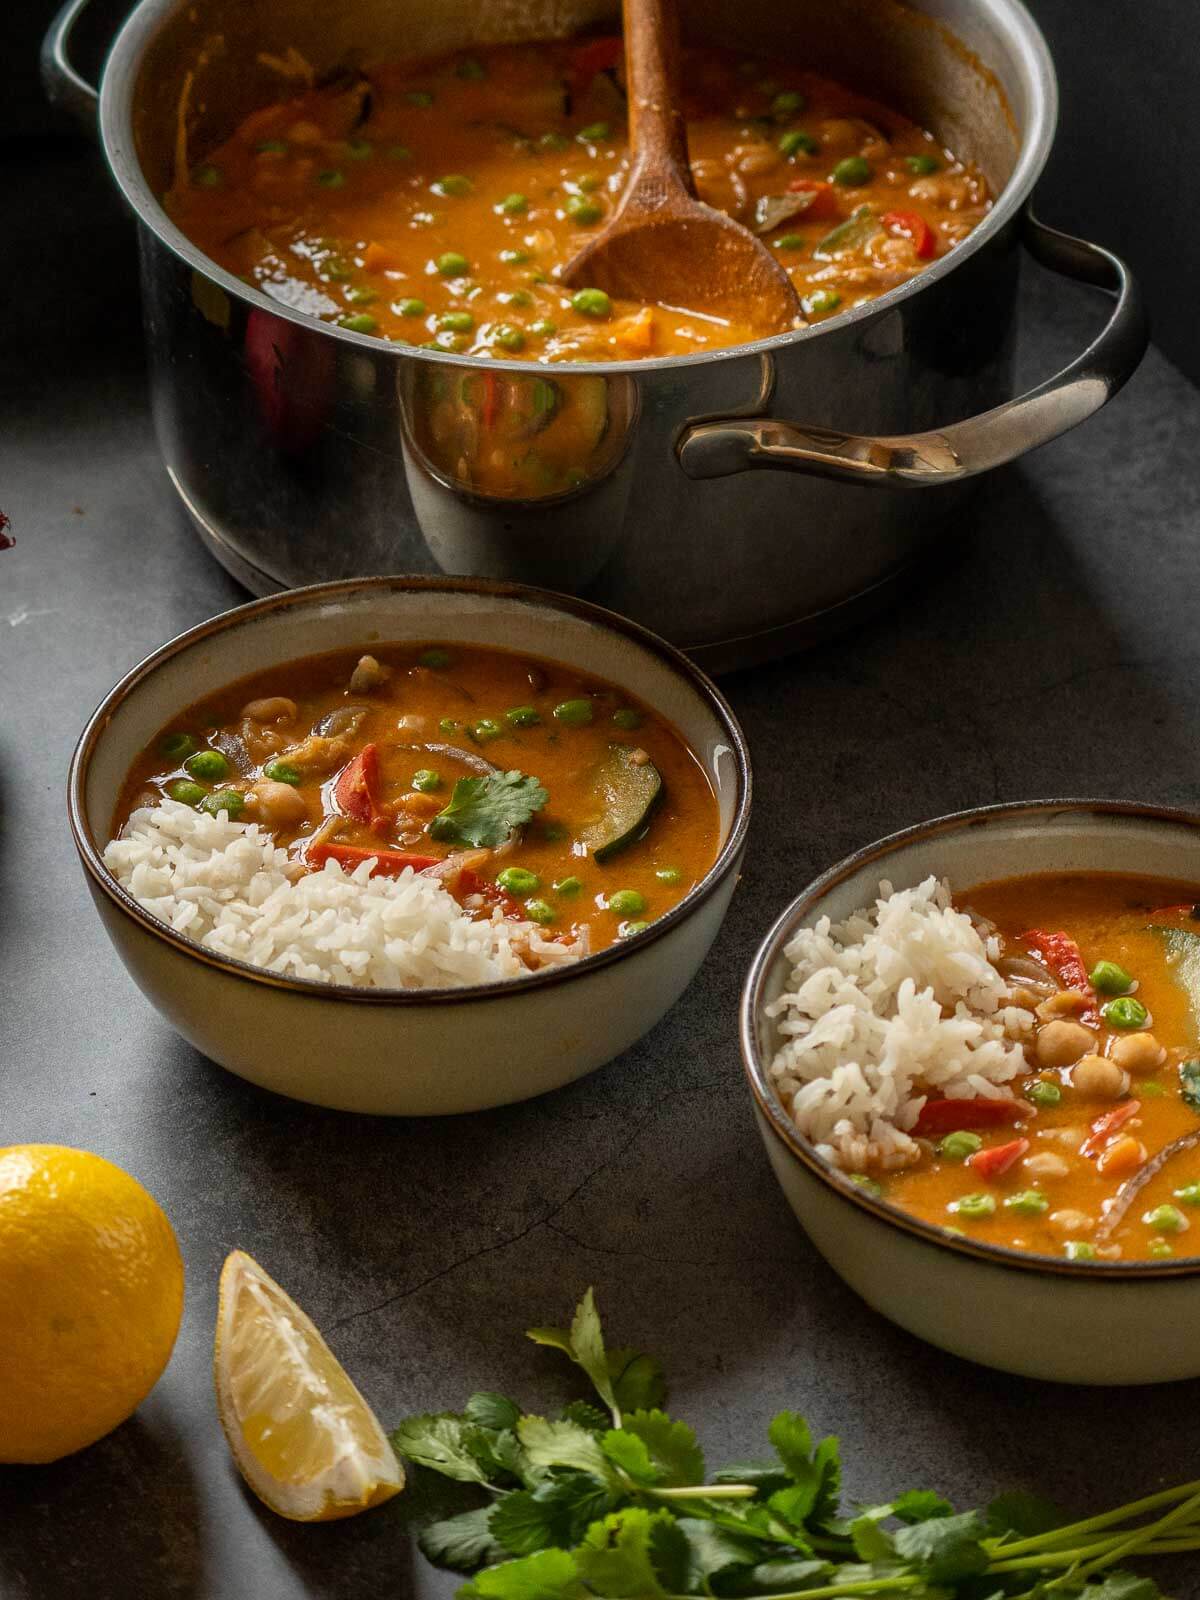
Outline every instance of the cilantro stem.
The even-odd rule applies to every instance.
[[[637,1486],[639,1492],[661,1499],[672,1500],[741,1500],[754,1498],[758,1491],[754,1485],[734,1484],[702,1485],[661,1488],[644,1485]]]
[[[1064,1542],[1069,1543],[1080,1537],[1130,1521],[1133,1517],[1179,1500],[1189,1499],[1200,1490],[1200,1479],[1189,1482],[1130,1503],[1103,1514],[1018,1541],[1006,1541],[1002,1538],[984,1541],[984,1548],[998,1559],[1033,1553]]]
[[[1196,1492],[1155,1522],[1133,1531],[1103,1556],[1088,1562],[1081,1570],[1081,1575],[1090,1577],[1093,1573],[1152,1543],[1157,1537],[1182,1523],[1186,1524],[1192,1516],[1200,1512],[1200,1492]]]

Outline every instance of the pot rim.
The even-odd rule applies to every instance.
[[[1030,90],[1030,125],[1021,132],[1016,166],[989,213],[967,238],[934,264],[879,297],[821,323],[709,352],[616,361],[554,363],[505,359],[505,372],[545,375],[548,368],[564,365],[571,375],[614,377],[675,371],[748,357],[768,358],[799,343],[849,330],[930,288],[996,238],[1016,218],[1045,166],[1056,130],[1058,110],[1057,78],[1047,42],[1023,0],[973,0],[1011,45]],[[132,125],[132,101],[144,52],[165,17],[191,0],[140,0],[118,33],[104,67],[99,92],[99,124],[102,147],[115,181],[140,223],[176,256],[250,308],[265,310],[291,323],[382,357],[466,368],[493,368],[498,364],[487,356],[469,356],[394,345],[370,335],[355,333],[288,307],[249,285],[204,254],[171,221],[141,172]]]
[[[850,854],[813,879],[778,916],[757,949],[741,991],[739,1034],[743,1070],[761,1121],[788,1154],[839,1199],[885,1225],[929,1245],[995,1268],[1102,1283],[1143,1282],[1148,1279],[1200,1277],[1200,1253],[1174,1261],[1102,1261],[1076,1262],[951,1234],[887,1201],[867,1194],[819,1157],[785,1112],[767,1077],[767,1064],[759,1049],[757,1022],[763,1010],[763,989],[788,940],[829,891],[874,862],[881,862],[903,846],[943,834],[963,832],[1005,820],[1046,818],[1062,812],[1085,812],[1107,818],[1130,818],[1200,831],[1200,814],[1181,808],[1118,800],[1067,798],[1011,802],[975,807],[930,819],[886,836]]]
[[[752,769],[746,740],[733,711],[715,684],[683,653],[643,626],[587,601],[520,584],[492,580],[418,575],[385,575],[320,583],[286,591],[231,608],[174,636],[133,666],[103,699],[86,724],[73,752],[67,782],[68,819],[75,847],[93,886],[145,931],[180,954],[239,979],[311,998],[388,1006],[442,1005],[494,1000],[570,982],[639,953],[680,926],[706,903],[737,868],[745,846],[752,795]],[[734,758],[737,786],[729,833],[710,868],[684,898],[641,933],[571,963],[492,983],[433,989],[365,989],[278,975],[243,961],[211,951],[157,919],[124,890],[104,864],[86,809],[86,786],[92,759],[115,711],[135,689],[166,663],[207,639],[280,610],[302,609],[362,591],[386,589],[406,593],[447,592],[505,599],[573,616],[604,632],[621,634],[658,659],[691,689],[722,728]]]

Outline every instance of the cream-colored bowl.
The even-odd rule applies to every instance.
[[[1123,1385],[1189,1378],[1200,1374],[1200,1260],[1076,1263],[959,1238],[864,1193],[822,1160],[793,1124],[771,1088],[766,1069],[781,1040],[765,1008],[783,991],[789,967],[783,951],[796,930],[827,914],[836,922],[875,899],[881,879],[909,888],[932,874],[948,878],[956,891],[984,881],[1037,872],[1088,870],[1136,873],[1200,883],[1200,818],[1187,813],[1118,802],[1054,801],[989,807],[937,819],[878,842],[839,863],[807,887],[781,916],[758,951],[744,988],[741,1018],[742,1053],[761,1137],[787,1201],[826,1260],[870,1305],[904,1328],[954,1354],[1021,1375],[1077,1383]]]
[[[281,1094],[328,1107],[376,1114],[429,1115],[471,1111],[536,1096],[593,1071],[627,1049],[656,1024],[692,980],[719,928],[735,885],[747,831],[752,776],[743,736],[727,704],[711,682],[680,653],[644,629],[586,603],[514,585],[446,578],[390,577],[318,585],[239,607],[176,637],[134,668],[104,700],[82,734],[70,768],[68,814],[95,905],[120,956],[145,997],[200,1051],[238,1075]],[[312,654],[380,642],[433,639],[515,649],[562,662],[611,682],[650,705],[679,730],[705,768],[720,807],[720,851],[712,868],[683,901],[640,934],[573,965],[501,984],[432,991],[362,990],[281,978],[206,950],[151,916],[120,887],[100,859],[122,783],[136,755],[182,707],[234,680]]]

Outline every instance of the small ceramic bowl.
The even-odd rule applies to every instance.
[[[1124,1385],[1183,1379],[1200,1375],[1200,1344],[1193,1332],[1200,1312],[1200,1260],[1073,1262],[978,1242],[948,1233],[862,1191],[819,1157],[775,1096],[766,1071],[782,1041],[765,1008],[784,991],[789,968],[784,950],[796,931],[828,914],[835,923],[876,898],[881,878],[905,889],[935,874],[962,890],[980,882],[1038,872],[1081,870],[1125,872],[1200,882],[1200,816],[1134,804],[1067,800],[988,807],[937,819],[877,842],[839,863],[807,887],[779,918],[756,955],[742,995],[741,1032],[743,1059],[760,1132],[777,1179],[797,1217],[834,1270],[874,1308],[911,1332],[956,1355],[1021,1375],[1074,1383]]]
[[[103,701],[79,739],[69,777],[69,820],[95,905],[126,967],[150,1002],[204,1054],[257,1085],[321,1106],[376,1114],[437,1115],[491,1107],[538,1095],[591,1072],[627,1049],[656,1024],[692,980],[723,921],[745,844],[751,793],[750,765],[742,733],[720,692],[683,655],[643,628],[581,601],[513,585],[447,578],[393,577],[321,584],[236,608],[173,639],[133,669]],[[529,651],[610,681],[649,704],[679,730],[706,770],[720,806],[720,850],[712,869],[682,901],[640,934],[573,964],[499,984],[430,991],[364,990],[282,978],[207,950],[151,916],[120,887],[100,859],[121,785],[136,755],[178,710],[228,682],[301,657],[345,647],[430,638]]]

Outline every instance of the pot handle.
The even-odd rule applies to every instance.
[[[762,416],[701,422],[686,428],[676,445],[680,466],[691,478],[715,478],[759,468],[779,468],[865,485],[920,488],[955,482],[1005,464],[1075,427],[1104,406],[1132,375],[1148,346],[1148,328],[1140,290],[1124,262],[1107,250],[1044,225],[1028,209],[1023,216],[1023,240],[1038,263],[1074,280],[1099,287],[1116,296],[1111,316],[1098,337],[1067,367],[1027,393],[982,414],[927,432],[893,436],[861,436]]]
[[[42,42],[40,60],[42,81],[47,97],[53,106],[69,114],[92,138],[97,135],[98,90],[84,78],[72,64],[69,53],[73,32],[91,0],[66,0],[55,16]]]

